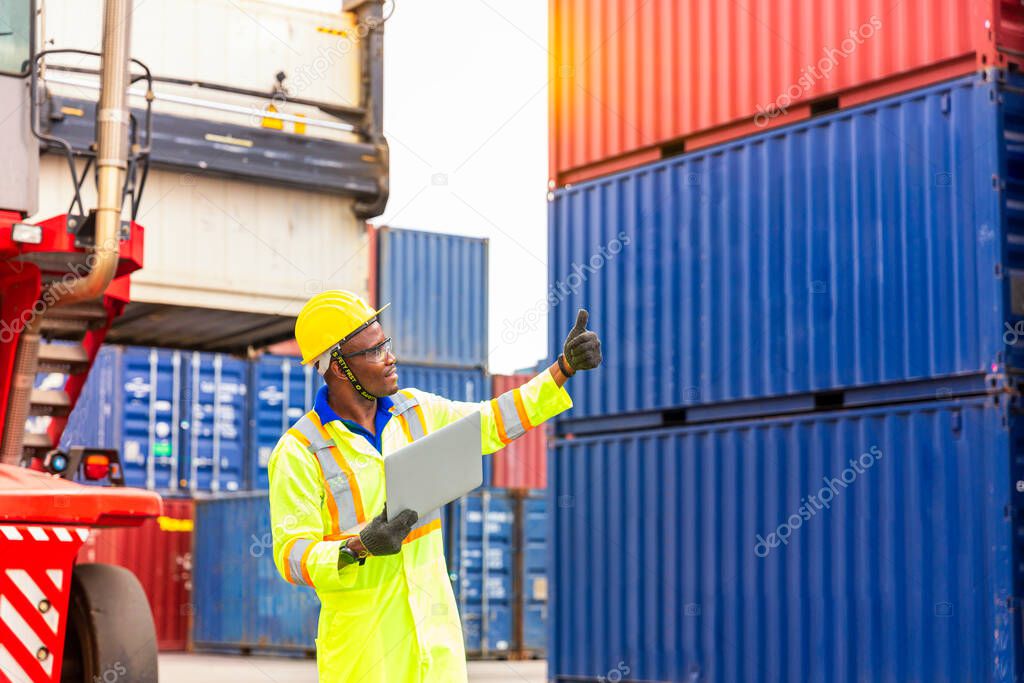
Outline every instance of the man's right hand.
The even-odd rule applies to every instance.
[[[400,552],[403,541],[419,518],[414,510],[405,510],[388,522],[386,518],[386,507],[384,512],[374,518],[359,534],[359,538],[366,551],[371,555],[392,555]]]

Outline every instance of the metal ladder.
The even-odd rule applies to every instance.
[[[76,403],[66,390],[74,376],[88,375],[92,362],[84,342],[86,335],[92,331],[105,329],[108,325],[109,314],[101,299],[62,307],[56,307],[43,312],[38,331],[38,340],[25,346],[26,356],[31,355],[33,347],[35,358],[19,359],[15,381],[19,384],[32,386],[28,401],[26,417],[46,416],[57,419],[67,417]],[[43,433],[31,433],[26,428],[20,454],[23,460],[36,456],[42,456],[57,447],[62,429],[56,431],[52,428]],[[38,389],[33,386],[38,372],[55,372],[67,375],[68,380],[62,389]],[[59,341],[75,343],[54,343]]]

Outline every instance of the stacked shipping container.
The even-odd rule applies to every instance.
[[[447,562],[462,620],[468,656],[472,658],[536,658],[545,656],[547,639],[547,591],[546,569],[548,526],[547,502],[542,492],[483,487],[448,506],[444,518]]]
[[[529,431],[521,437],[513,441],[494,457],[493,487],[515,489],[542,489],[546,487],[546,435],[548,424]],[[491,395],[496,397],[529,381],[533,375],[525,374],[492,376]]]
[[[246,438],[248,414],[248,362],[227,355],[142,347],[104,346],[100,351],[62,437],[62,446],[77,445],[119,449],[123,461],[126,484],[174,494],[187,494],[202,491],[236,491],[245,487]]]
[[[394,339],[394,350],[400,362],[435,367],[486,368],[488,351],[487,339],[488,291],[488,240],[463,237],[423,231],[380,227],[375,238],[378,305],[390,304],[390,308],[382,314],[382,323]]]
[[[549,675],[552,680],[909,680],[1016,680],[1023,672],[1021,621],[1012,606],[1020,595],[1018,497],[1016,369],[1024,365],[1024,307],[1021,297],[1019,128],[1024,117],[1024,79],[997,69],[1018,55],[1020,8],[997,2],[906,3],[882,12],[847,2],[841,12],[799,1],[746,12],[711,4],[552,1],[555,72],[551,177],[555,184],[591,179],[554,191],[549,213],[551,281],[565,296],[551,314],[553,330],[584,305],[607,350],[604,368],[573,379],[574,410],[560,421],[550,470],[552,639]],[[842,51],[845,32],[878,23],[825,77],[787,94],[785,75],[832,45]],[[746,52],[718,56],[696,48],[719,32]],[[612,538],[622,562],[595,561],[591,548],[606,548]],[[786,107],[756,107],[786,94]],[[893,30],[909,21],[921,31]],[[598,106],[613,95],[622,106]]]

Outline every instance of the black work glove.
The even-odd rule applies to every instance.
[[[589,316],[587,309],[580,309],[577,318],[575,325],[569,333],[563,347],[563,359],[573,372],[579,370],[590,370],[599,366],[602,362],[601,347],[600,341],[596,333],[586,329]]]
[[[393,520],[387,521],[386,516],[386,506],[384,511],[373,519],[359,534],[359,538],[367,552],[371,555],[392,555],[400,552],[403,541],[419,518],[415,510],[406,510],[397,515]]]

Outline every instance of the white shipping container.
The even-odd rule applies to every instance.
[[[274,315],[295,316],[310,294],[329,288],[344,288],[368,295],[368,245],[365,224],[354,216],[351,198],[167,170],[150,169],[138,221],[145,229],[144,268],[132,276],[131,300],[146,303],[191,306]],[[39,211],[31,220],[38,221],[67,212],[73,193],[66,159],[48,153],[41,158]],[[91,176],[83,185],[83,200],[87,209],[96,207],[95,186]]]
[[[133,4],[131,55],[145,63],[155,75],[208,82],[270,93],[278,72],[285,72],[289,96],[338,105],[358,106],[360,81],[359,50],[360,31],[355,26],[355,14],[340,11],[340,2],[304,0],[297,2],[258,0],[150,0]],[[41,0],[41,31],[46,49],[73,48],[96,51],[100,49],[103,0]],[[97,68],[98,60],[72,55],[53,55],[49,62]],[[338,11],[322,11],[333,4]]]

